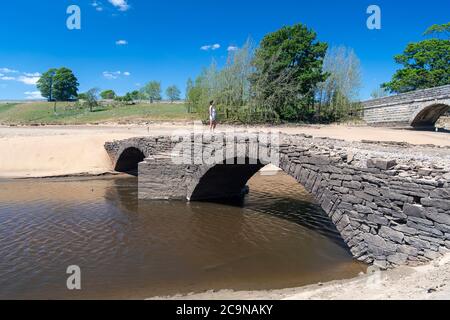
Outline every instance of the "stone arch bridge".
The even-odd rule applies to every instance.
[[[430,127],[434,127],[438,119],[443,115],[450,110],[450,85],[411,92],[394,96],[371,100],[363,102],[364,116],[364,120],[371,125],[384,125],[391,126],[398,125],[409,126],[417,128]]]
[[[368,141],[359,143],[328,139],[318,139],[303,135],[272,134],[270,139],[263,133],[250,135],[246,133],[229,138],[224,134],[210,136],[193,134],[175,138],[168,136],[133,138],[128,140],[109,142],[105,146],[117,171],[137,171],[139,178],[139,199],[206,200],[241,195],[248,180],[266,164],[274,163],[306,188],[333,222],[356,259],[383,267],[407,264],[419,264],[439,257],[450,249],[450,149],[402,144],[372,142]]]

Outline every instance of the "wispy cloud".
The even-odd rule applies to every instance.
[[[239,48],[236,46],[229,46],[227,49],[227,51],[237,51]]]
[[[116,40],[116,45],[121,46],[123,46],[128,45],[128,41],[126,40],[118,40],[117,42]]]
[[[19,71],[8,68],[0,68],[0,73],[6,74],[9,73],[19,73],[17,72]]]
[[[110,3],[120,11],[126,11],[130,9],[130,5],[129,5],[127,0],[108,0]]]
[[[103,5],[100,1],[98,1],[94,0],[91,4],[91,6],[95,8],[95,10],[100,12],[104,10]]]
[[[43,99],[43,97],[41,95],[40,91],[28,91],[23,93],[25,94],[27,100],[32,100]]]
[[[219,49],[222,46],[219,44],[213,44],[211,45],[205,45],[200,48],[200,49],[204,51],[215,50]]]
[[[36,85],[41,76],[39,73],[25,73],[25,74],[17,78],[16,80],[23,83],[27,85]]]
[[[131,76],[131,73],[127,71],[124,72],[120,71],[110,72],[112,71],[104,71],[103,74],[104,77],[109,80],[114,80],[118,79],[122,76],[129,77],[127,76]]]
[[[19,72],[19,71],[8,68],[0,68],[0,80],[7,81],[17,81],[27,85],[36,85],[37,81],[41,78],[41,74],[37,72],[32,73],[26,72]],[[21,74],[16,76],[15,74]]]

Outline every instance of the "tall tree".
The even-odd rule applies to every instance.
[[[161,100],[161,83],[157,81],[150,81],[143,89],[143,94],[144,92],[148,100],[152,103],[155,101],[157,101]]]
[[[98,104],[98,95],[100,90],[97,88],[93,88],[89,90],[84,94],[86,99],[86,103],[88,106],[90,110],[90,112],[93,112],[93,108],[97,106]]]
[[[58,69],[53,68],[44,73],[38,81],[37,83],[37,87],[40,91],[42,96],[48,99],[48,101],[54,101],[54,111],[56,115],[56,101],[67,101],[73,99],[77,97],[78,88],[79,84],[77,79],[71,70],[65,67]]]
[[[256,52],[254,63],[256,71],[251,80],[257,104],[273,114],[277,118],[283,120],[307,120],[311,115],[311,108],[314,103],[315,90],[318,83],[325,81],[326,75],[321,69],[328,45],[318,41],[316,33],[302,24],[284,27],[280,30],[265,36]]]
[[[105,100],[111,100],[115,99],[116,95],[117,96],[115,92],[112,90],[105,90],[100,93],[101,98]]]
[[[166,90],[166,94],[168,98],[169,98],[172,103],[176,100],[180,100],[181,94],[181,92],[180,91],[176,85],[171,85],[173,86],[169,86]]]
[[[53,96],[56,101],[67,101],[73,99],[77,97],[78,88],[79,84],[77,79],[71,70],[63,67],[57,70],[53,82]]]
[[[450,39],[437,39],[433,38],[415,43],[410,43],[402,54],[395,56],[396,63],[400,64],[404,67],[397,71],[390,82],[383,84],[382,87],[393,93],[402,93],[416,90],[423,89],[450,84]],[[444,27],[434,26],[427,30],[426,34],[434,34],[446,31],[447,33],[449,28],[448,24]]]
[[[54,68],[49,69],[49,70],[42,74],[40,78],[37,83],[37,87],[40,92],[42,97],[47,98],[48,102],[53,100],[53,88],[54,78],[58,69]]]
[[[328,50],[323,63],[323,71],[329,75],[326,81],[318,85],[318,97],[319,101],[317,115],[322,117],[326,118],[321,120],[334,121],[347,117],[353,111],[354,101],[358,98],[361,85],[361,74],[360,61],[353,49],[342,46],[333,47]]]

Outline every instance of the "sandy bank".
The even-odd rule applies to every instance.
[[[234,292],[230,290],[164,298],[153,298],[157,299],[182,300],[279,300],[426,300],[430,299],[437,300],[450,300],[450,254],[430,264],[418,267],[400,267],[394,270],[370,273],[351,279],[290,289],[263,291]]]
[[[179,129],[192,130],[194,126],[166,123],[168,124],[154,124],[150,126],[134,125],[123,126],[115,125],[87,126],[57,126],[35,127],[0,127],[0,177],[6,178],[17,177],[38,177],[85,174],[100,174],[109,172],[113,169],[110,160],[103,147],[104,143],[115,139],[124,139],[139,136],[170,134]],[[433,132],[380,128],[342,126],[332,125],[328,126],[278,127],[275,129],[288,133],[301,133],[308,134],[318,137],[329,137],[351,141],[371,140],[405,142],[413,144],[431,144],[443,146],[450,146],[450,134]],[[251,127],[250,130],[271,130],[267,127]],[[231,127],[221,127],[221,129],[231,129]],[[247,128],[239,126],[239,130]]]

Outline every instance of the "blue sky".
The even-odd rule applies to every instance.
[[[104,89],[113,89],[120,94],[133,90],[151,80],[161,81],[164,88],[175,83],[184,92],[187,77],[194,77],[215,58],[220,64],[225,61],[228,47],[241,45],[250,35],[257,43],[266,34],[283,26],[301,22],[314,29],[318,34],[319,39],[332,45],[344,45],[353,48],[361,60],[363,76],[363,87],[359,96],[363,99],[368,98],[371,91],[390,78],[398,67],[393,60],[394,55],[402,52],[407,43],[423,39],[422,34],[427,27],[435,23],[445,23],[450,21],[450,0],[411,1],[401,0],[320,0],[311,1],[293,0],[174,0],[170,1],[156,0],[19,0],[3,2],[0,14],[0,100],[11,99],[23,99],[36,97],[35,83],[41,73],[52,67],[70,67],[79,79],[81,92],[93,87]],[[367,15],[366,10],[371,3],[380,6],[382,13],[382,30],[369,30],[366,26]],[[74,4],[81,8],[81,30],[68,30],[66,26],[67,7]]]

